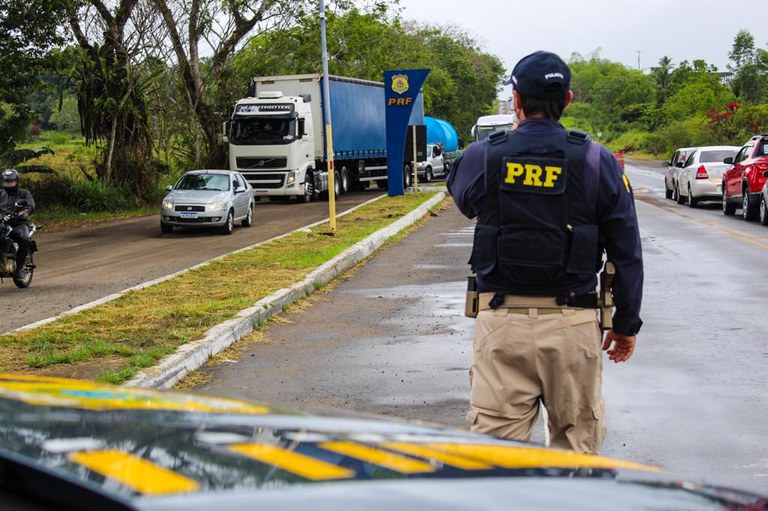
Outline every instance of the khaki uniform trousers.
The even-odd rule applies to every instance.
[[[553,299],[507,296],[504,305],[494,310],[488,309],[487,304],[493,294],[482,293],[480,297],[480,311],[477,316],[473,363],[470,373],[471,389],[471,410],[466,417],[473,431],[509,439],[529,441],[542,403],[546,408],[552,446],[584,453],[597,454],[605,438],[604,403],[601,395],[602,369],[601,333],[595,309],[557,308]]]

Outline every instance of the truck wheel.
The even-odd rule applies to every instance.
[[[303,203],[309,203],[314,197],[315,192],[314,183],[314,176],[308,172],[305,178],[304,190],[304,194],[298,197],[298,202]]]
[[[411,170],[409,165],[405,165],[404,170],[404,176],[403,183],[404,189],[406,189],[412,186],[412,177]]]
[[[340,194],[344,194],[348,193],[350,187],[349,184],[349,173],[346,167],[347,166],[343,166],[340,173],[341,177],[340,182]]]
[[[341,183],[340,176],[338,171],[334,171],[334,193],[335,197],[339,197],[341,193]]]
[[[760,205],[759,210],[759,215],[760,223],[765,226],[768,226],[768,205],[766,202],[765,196],[761,195]]]
[[[736,206],[729,202],[725,189],[724,188],[722,195],[722,208],[723,214],[729,216],[734,215],[736,210]]]
[[[755,219],[757,212],[755,206],[751,203],[748,189],[744,189],[743,193],[742,216],[745,221],[751,221]]]
[[[425,170],[425,177],[424,182],[426,183],[432,181],[434,178],[433,172],[431,167],[428,166]]]

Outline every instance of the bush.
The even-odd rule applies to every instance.
[[[100,181],[91,181],[64,176],[52,175],[38,181],[33,181],[26,185],[32,193],[39,208],[58,206],[72,209],[81,212],[110,212],[140,208],[144,204],[132,194],[130,187],[125,185],[113,186]]]

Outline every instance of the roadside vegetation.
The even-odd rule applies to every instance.
[[[301,281],[308,273],[372,233],[406,214],[433,196],[433,192],[385,198],[364,206],[339,219],[336,237],[326,236],[329,228],[326,224],[235,254],[152,287],[128,293],[115,301],[69,316],[32,330],[10,333],[0,336],[0,372],[8,372],[86,378],[113,383],[124,383],[142,369],[153,365],[185,343],[201,338],[208,329],[235,316],[239,312],[280,289]]]
[[[677,62],[665,56],[647,73],[602,59],[598,52],[588,56],[571,55],[572,81],[575,101],[566,111],[563,121],[568,127],[586,130],[596,138],[601,133],[600,141],[612,149],[628,153],[639,152],[651,155],[669,157],[677,147],[708,145],[742,145],[751,135],[768,132],[768,41],[765,48],[760,47],[748,31],[740,31],[735,37],[729,56],[728,70],[720,70],[703,60]]]
[[[316,0],[255,0],[249,3],[218,0],[116,0],[112,2],[60,0],[41,3],[21,0],[0,0],[0,32],[18,36],[0,39],[0,165],[15,165],[23,174],[24,185],[30,188],[46,221],[142,213],[158,206],[165,185],[172,183],[184,172],[196,168],[221,168],[226,165],[226,147],[221,140],[222,122],[228,119],[236,100],[248,95],[251,76],[321,72],[319,21]],[[430,67],[432,71],[425,87],[425,112],[453,123],[466,140],[475,118],[490,112],[504,69],[498,58],[485,52],[479,43],[455,26],[426,26],[402,19],[396,0],[367,1],[331,0],[327,13],[331,74],[381,81],[384,70],[401,67]]]

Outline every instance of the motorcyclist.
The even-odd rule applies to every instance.
[[[19,174],[14,168],[7,168],[2,173],[2,186],[0,190],[0,216],[11,215],[12,217],[10,222],[13,228],[10,237],[19,245],[16,261],[16,279],[22,279],[26,278],[25,264],[30,248],[30,226],[29,215],[34,213],[35,207],[34,201],[30,192],[19,187]],[[16,206],[21,202],[23,206]]]

